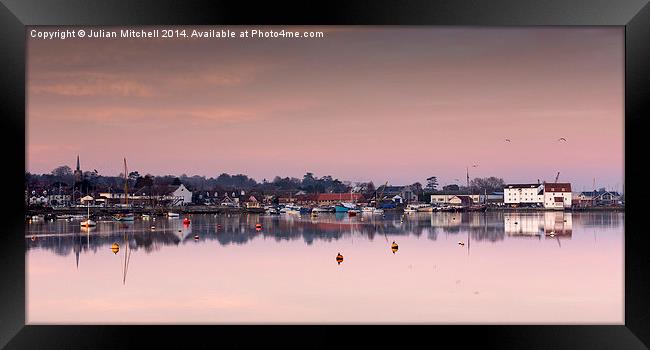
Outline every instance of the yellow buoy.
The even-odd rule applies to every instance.
[[[113,243],[111,247],[111,251],[115,254],[117,254],[119,251],[119,244],[117,243]]]
[[[398,244],[396,244],[393,240],[393,243],[391,245],[391,249],[394,254],[398,249]]]
[[[336,255],[336,260],[339,265],[343,260],[343,257],[339,252],[337,256]]]

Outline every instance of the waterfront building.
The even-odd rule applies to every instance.
[[[437,193],[431,195],[431,204],[436,205],[447,205],[458,204],[463,201],[467,198],[470,200],[470,204],[475,203],[479,203],[482,196],[478,194],[471,194],[449,193]]]
[[[622,196],[618,192],[614,191],[606,191],[603,187],[602,189],[591,191],[586,191],[581,192],[574,197],[573,201],[574,205],[582,207],[616,205],[620,205],[622,200]]]
[[[331,206],[343,202],[356,203],[360,203],[365,201],[363,194],[359,193],[324,193],[318,194],[314,197],[314,204],[321,206]]]
[[[261,204],[260,203],[257,199],[256,197],[251,195],[244,203],[245,208],[261,208]]]
[[[381,185],[376,190],[377,193],[383,193],[384,198],[394,198],[399,197],[401,201],[399,203],[418,202],[417,192],[410,186],[387,186]]]
[[[504,186],[503,197],[503,202],[507,205],[511,206],[524,207],[529,206],[533,207],[538,206],[544,206],[545,201],[544,194],[544,184],[509,184]]]
[[[192,201],[192,192],[182,184],[178,185],[156,186],[149,190],[149,193],[142,189],[136,190],[132,193],[128,193],[128,199],[129,205],[148,205],[155,201],[159,204],[177,206],[190,204]],[[108,206],[121,205],[125,202],[125,194],[122,189],[105,192],[100,192],[98,197],[105,201]]]
[[[224,206],[233,207],[237,206],[237,204],[234,199],[230,198],[231,197],[226,193],[225,192],[223,198],[220,199],[219,204],[220,206]]]
[[[560,209],[571,208],[572,204],[572,198],[571,183],[544,183],[544,196],[543,194],[544,202],[544,208],[551,209]]]

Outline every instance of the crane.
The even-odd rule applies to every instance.
[[[560,172],[558,172],[555,179],[555,183],[557,183],[559,178]]]

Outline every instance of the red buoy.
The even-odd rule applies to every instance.
[[[183,220],[183,224],[185,225],[189,225],[190,223],[189,217],[188,219],[187,217]]]
[[[256,223],[256,230],[259,231],[262,229],[262,225],[258,223],[257,225]]]

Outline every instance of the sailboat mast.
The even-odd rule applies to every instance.
[[[124,187],[125,197],[125,206],[128,207],[128,180],[127,169],[126,160],[124,157],[124,171],[125,183]]]

